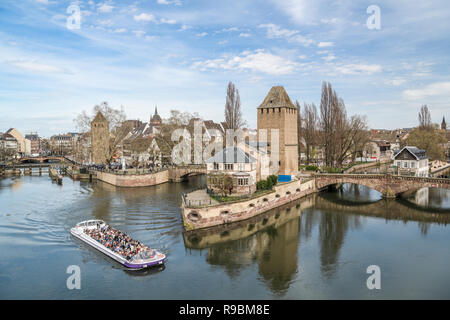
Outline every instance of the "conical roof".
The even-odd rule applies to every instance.
[[[107,120],[104,116],[101,111],[97,111],[99,112],[97,114],[92,122],[107,122]]]
[[[157,106],[155,106],[155,113],[151,120],[154,121],[160,121],[162,120],[160,116],[158,114],[157,110]]]
[[[282,107],[295,108],[295,107],[283,86],[276,86],[272,87],[268,94],[262,103],[258,108],[271,108]]]

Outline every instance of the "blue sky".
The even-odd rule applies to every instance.
[[[321,81],[329,81],[346,103],[348,114],[366,114],[371,128],[415,127],[421,104],[429,104],[434,122],[440,122],[444,115],[450,120],[450,3],[446,0],[416,2],[403,0],[371,1],[241,0],[237,1],[187,0],[107,1],[0,0],[0,132],[14,126],[23,133],[35,131],[44,136],[76,130],[72,119],[83,110],[91,110],[94,105],[106,100],[114,107],[123,106],[128,117],[147,120],[157,104],[159,113],[164,117],[173,109],[198,113],[205,119],[222,121],[227,82],[233,80],[240,92],[244,117],[251,127],[256,127],[256,108],[273,85],[284,85],[292,100],[320,104]],[[81,8],[81,29],[67,29],[67,9],[73,3]],[[366,24],[369,5],[378,5],[381,15],[381,29],[371,31]]]

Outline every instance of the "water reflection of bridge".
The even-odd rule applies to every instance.
[[[364,204],[327,198],[327,194],[323,195],[314,194],[306,198],[270,211],[246,221],[224,226],[185,232],[184,237],[185,246],[190,249],[199,250],[207,250],[206,260],[209,264],[223,268],[231,278],[235,278],[247,267],[257,263],[259,272],[264,282],[274,293],[282,295],[286,293],[299,271],[300,257],[300,244],[314,237],[316,230],[319,243],[319,255],[321,272],[323,277],[332,279],[338,269],[341,252],[347,233],[351,230],[362,228],[365,222],[364,216],[409,222],[417,222],[421,233],[426,234],[430,225],[434,223],[441,224],[450,223],[450,215],[446,214],[426,212],[415,205],[405,200],[382,200]]]

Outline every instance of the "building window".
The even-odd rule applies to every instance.
[[[413,161],[411,164],[411,168],[415,168],[415,163]]]
[[[219,164],[218,163],[214,163],[214,170],[219,170]]]
[[[239,163],[238,166],[238,170],[240,171],[244,171],[245,169],[245,164]]]
[[[247,186],[248,184],[248,178],[238,178],[238,185],[241,186]]]
[[[401,163],[399,160],[396,164],[397,167],[401,167]]]
[[[225,164],[225,170],[233,170],[233,164]]]
[[[408,168],[408,163],[406,160],[404,163],[404,168]]]

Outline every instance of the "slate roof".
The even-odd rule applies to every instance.
[[[206,159],[206,163],[255,163],[256,159],[252,156],[241,149],[236,147],[228,147],[223,149],[212,157],[207,160]]]
[[[414,146],[407,146],[402,149],[395,152],[394,157],[395,158],[405,149],[415,157],[417,161],[418,160],[427,159],[428,157],[426,154],[426,150],[420,149]]]

